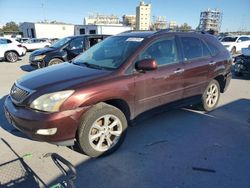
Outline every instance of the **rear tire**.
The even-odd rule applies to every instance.
[[[48,66],[50,66],[62,63],[63,61],[61,59],[57,58],[54,58],[50,60],[48,64]]]
[[[204,110],[208,112],[214,110],[216,107],[219,101],[220,95],[220,86],[217,80],[212,80],[207,87],[202,96],[202,103],[201,105]]]
[[[18,54],[16,52],[12,51],[8,52],[6,52],[5,57],[8,62],[12,62],[12,63],[17,61],[18,59]]]
[[[80,150],[85,154],[92,157],[97,157],[103,155],[107,155],[112,153],[118,149],[123,142],[126,135],[127,127],[127,121],[125,115],[117,108],[113,106],[109,105],[105,103],[99,103],[91,108],[90,110],[85,113],[83,117],[80,125],[77,131],[76,137]]]

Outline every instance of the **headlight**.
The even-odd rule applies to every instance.
[[[30,106],[33,110],[34,109],[47,112],[55,112],[59,111],[60,107],[63,103],[74,91],[75,90],[68,90],[64,91],[56,92],[53,93],[45,94],[39,97],[32,102]]]
[[[32,60],[38,61],[39,60],[43,60],[46,55],[37,55],[39,56],[34,56],[34,59]]]

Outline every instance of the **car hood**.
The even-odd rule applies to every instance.
[[[48,47],[46,48],[42,48],[34,51],[30,54],[33,56],[41,55],[52,51],[54,51],[58,48],[54,48]]]
[[[235,42],[221,42],[223,46],[224,45],[228,45],[229,46],[235,44]]]
[[[94,69],[69,63],[65,62],[67,63],[64,63],[48,67],[31,72],[17,80],[17,84],[21,86],[30,90],[38,91],[39,90],[45,90],[48,92],[58,91],[68,89],[73,89],[80,85],[86,85],[92,80],[101,80],[96,78],[98,78],[105,77],[113,72],[111,71],[96,69]]]

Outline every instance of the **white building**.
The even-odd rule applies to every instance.
[[[121,25],[120,22],[119,18],[117,16],[113,15],[107,15],[95,14],[91,14],[93,15],[89,15],[89,16],[84,18],[84,20],[83,24],[86,25]]]
[[[74,34],[76,35],[83,34],[102,34],[113,35],[130,30],[134,29],[133,28],[129,26],[115,25],[76,25]]]
[[[25,22],[19,25],[20,30],[23,34],[23,37],[36,38],[61,38],[69,36],[74,35],[74,30],[75,26],[72,24],[68,24],[50,23],[37,23]]]
[[[149,30],[150,24],[151,7],[151,4],[145,4],[142,0],[139,5],[139,6],[136,7],[136,30]]]

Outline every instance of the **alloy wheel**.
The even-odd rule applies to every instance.
[[[116,115],[107,114],[99,118],[93,123],[89,133],[89,142],[90,144],[95,150],[103,152],[108,150],[114,146],[118,141],[120,137],[122,134],[122,124],[118,117],[114,116]]]
[[[207,103],[208,107],[212,108],[215,104],[216,105],[218,99],[219,93],[218,88],[216,84],[211,84],[208,89],[207,91],[206,98],[206,105]]]

